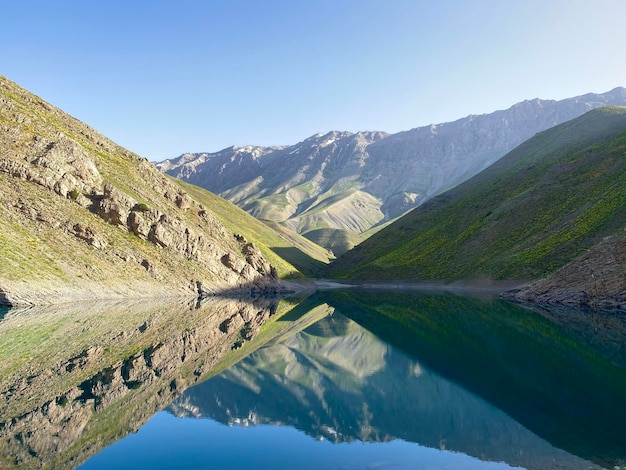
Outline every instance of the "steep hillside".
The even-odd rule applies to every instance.
[[[328,274],[342,278],[377,279],[437,279],[446,281],[464,279],[536,279],[544,277],[581,255],[608,236],[621,232],[626,224],[626,108],[611,107],[598,109],[537,135],[467,182],[431,200],[381,231],[338,259],[330,266]]]
[[[504,294],[506,298],[541,304],[575,304],[595,307],[626,310],[626,230],[615,235],[607,237],[600,243],[584,254],[549,277],[523,287],[511,291]]]
[[[172,178],[172,182],[180,186],[197,201],[210,208],[212,212],[221,223],[230,231],[244,234],[248,240],[261,247],[267,247],[263,251],[263,255],[269,262],[278,266],[285,266],[285,260],[294,267],[280,274],[299,277],[300,273],[309,276],[315,276],[320,269],[330,262],[330,253],[317,244],[282,225],[270,222],[265,223],[253,217],[232,203],[201,188]]]
[[[241,290],[279,288],[279,277],[295,273],[296,269],[260,243],[248,243],[247,223],[243,223],[237,233],[225,227],[204,203],[195,199],[179,185],[160,173],[146,160],[118,146],[89,127],[0,76],[0,258],[0,304],[40,304],[90,298],[178,295],[204,295],[230,289]],[[265,260],[264,255],[271,256],[273,267]]]
[[[160,170],[221,195],[261,220],[277,222],[304,235],[312,231],[329,228],[358,235],[384,219],[380,201],[376,196],[360,190],[359,176],[368,156],[366,150],[369,144],[387,136],[383,132],[366,132],[354,134],[347,132],[331,132],[325,135],[316,135],[294,146],[265,148],[249,146],[245,147],[231,147],[215,154],[186,154],[175,160],[163,162],[157,165]],[[333,245],[323,245],[325,249],[333,250]],[[346,233],[343,238],[351,238],[350,234]]]
[[[185,154],[157,165],[162,171],[217,193],[259,218],[279,222],[303,234],[322,229],[334,229],[360,235],[403,214],[434,196],[473,176],[538,132],[579,116],[594,108],[609,105],[626,105],[626,89],[618,88],[602,95],[590,94],[560,101],[536,99],[519,103],[506,110],[478,116],[473,115],[453,122],[422,127],[392,135],[379,132],[332,132],[313,136],[295,145],[282,147],[232,147],[216,153]]]

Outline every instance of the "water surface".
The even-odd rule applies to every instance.
[[[613,468],[626,462],[626,362],[624,317],[576,310],[532,311],[501,300],[440,293],[340,291],[318,293],[302,301],[215,300],[204,305],[142,306],[25,314],[8,314],[0,324],[0,348],[9,360],[0,370],[6,404],[1,408],[0,449],[4,466],[107,468],[369,468],[376,469],[443,468]],[[30,335],[40,337],[45,330],[48,336],[37,346],[27,346]],[[58,342],[61,334],[72,341]]]
[[[265,345],[231,368],[188,390],[168,407],[166,411],[212,436],[203,443],[204,467],[253,468],[258,464],[273,468],[464,468],[521,466],[527,468],[579,468],[612,467],[621,463],[626,452],[623,402],[626,392],[622,350],[603,355],[608,347],[597,335],[595,346],[575,339],[576,328],[560,325],[553,320],[500,300],[441,295],[336,292],[317,294],[300,307],[324,317],[306,328]],[[158,416],[155,420],[172,421],[172,416]]]

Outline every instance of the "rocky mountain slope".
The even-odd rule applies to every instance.
[[[607,237],[583,255],[576,259],[547,278],[505,293],[503,297],[524,302],[530,302],[538,304],[563,304],[584,305],[606,309],[620,309],[626,311],[626,230],[621,233]]]
[[[573,282],[566,273],[578,270],[583,275],[579,267],[603,259],[599,265],[584,270],[595,277],[584,282],[606,297],[623,295],[624,258],[622,240],[626,219],[626,107],[608,107],[595,110],[537,135],[472,179],[427,202],[341,257],[329,267],[329,274],[340,277],[367,279],[435,279],[448,281],[462,279],[540,279],[566,265],[579,256],[587,256],[559,275],[563,283]],[[616,237],[614,242],[598,245],[606,237]],[[608,246],[613,255],[605,256]],[[593,252],[585,253],[597,245]]]
[[[161,174],[146,160],[120,147],[89,127],[0,76],[0,258],[0,304],[41,304],[83,299],[137,296],[204,295],[229,290],[273,290],[282,288],[278,277],[297,272],[295,267],[281,258],[267,246],[249,241],[255,238],[244,219],[236,232],[226,228],[208,207],[192,197],[180,183]],[[222,211],[222,217],[241,219],[240,211],[232,206],[235,211]],[[283,241],[285,248],[294,245]]]
[[[231,147],[216,153],[185,154],[157,165],[162,171],[217,193],[238,205],[256,217],[281,223],[321,243],[343,236],[342,243],[323,245],[340,253],[358,241],[354,235],[368,236],[370,229],[394,219],[439,193],[451,188],[481,171],[511,150],[538,132],[579,116],[594,108],[609,105],[626,105],[626,89],[618,88],[604,94],[591,94],[559,101],[535,99],[519,103],[508,109],[484,115],[474,115],[452,122],[422,127],[391,135],[380,132],[332,132],[313,136],[295,145],[280,147]],[[347,244],[345,235],[328,233],[333,231],[349,232],[353,237]],[[328,232],[321,238],[318,231],[322,229]]]

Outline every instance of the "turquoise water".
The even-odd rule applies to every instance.
[[[214,298],[202,303],[184,300],[93,303],[7,311],[0,321],[0,468],[140,468],[435,469],[496,468],[565,469],[626,468],[626,319],[625,314],[566,309],[532,310],[488,296],[463,296],[440,292],[354,290],[322,291],[300,300]]]
[[[605,335],[597,331],[590,336],[583,322],[599,318],[586,312],[535,312],[498,300],[441,295],[332,292],[315,294],[284,319],[293,322],[312,315],[316,319],[261,347],[218,375],[186,390],[163,411],[156,414],[135,433],[125,437],[85,462],[81,468],[302,468],[357,469],[572,468],[611,468],[622,465],[626,456],[626,413],[622,404],[626,396],[623,339],[613,328]]]

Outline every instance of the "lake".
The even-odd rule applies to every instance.
[[[321,291],[303,299],[214,299],[201,303],[142,301],[7,312],[0,323],[0,395],[0,468],[11,468],[297,468],[376,469],[623,468],[626,463],[626,320],[623,315],[568,309],[532,310],[484,295],[463,296],[443,292],[334,290]]]

